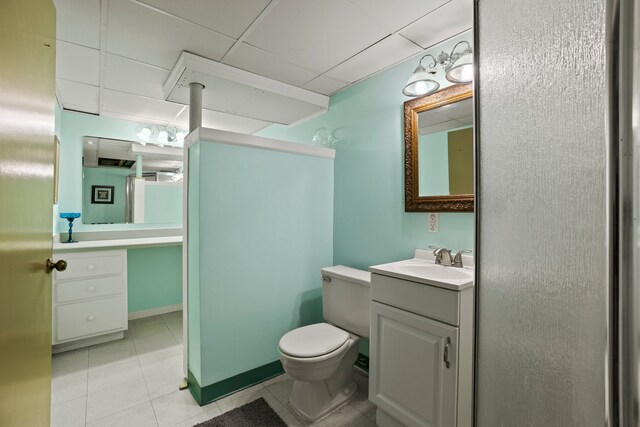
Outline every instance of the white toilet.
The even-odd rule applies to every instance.
[[[347,402],[356,393],[357,388],[353,375],[353,365],[357,359],[359,351],[359,337],[369,337],[370,317],[370,273],[343,266],[335,266],[322,269],[323,287],[323,317],[326,323],[313,324],[295,329],[285,334],[279,341],[280,359],[285,371],[293,378],[293,383],[289,403],[298,414],[309,421],[316,421]]]

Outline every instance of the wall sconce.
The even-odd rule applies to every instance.
[[[436,67],[436,60],[431,54],[425,54],[420,60],[418,65],[412,75],[403,89],[403,94],[412,97],[423,96],[437,91],[440,85],[434,79],[436,72],[434,68]],[[422,64],[422,60],[427,57],[430,57],[433,61],[433,63],[429,65],[430,71],[427,71]]]
[[[403,90],[404,95],[412,97],[422,96],[430,94],[438,90],[439,84],[434,78],[436,74],[436,65],[439,64],[445,71],[445,78],[452,83],[470,83],[473,79],[473,58],[471,45],[466,41],[460,41],[455,45],[450,54],[443,51],[438,55],[437,59],[430,54],[426,54],[421,58],[417,67],[408,81]],[[433,62],[429,66],[429,71],[421,64],[425,57],[430,57]],[[467,47],[461,52],[455,52],[460,44],[466,44]]]
[[[453,83],[470,83],[473,79],[473,60],[472,49],[470,45],[467,41],[460,41],[455,45],[450,54],[443,52],[439,54],[437,59],[439,64],[444,68],[446,74],[445,76],[447,80]],[[461,52],[455,52],[457,47],[462,44],[466,44],[467,47]]]
[[[152,126],[146,126],[137,133],[137,137],[144,143],[148,142],[162,144],[160,145],[176,143],[180,145],[183,145],[186,134],[185,132],[174,127],[166,126],[150,125]]]

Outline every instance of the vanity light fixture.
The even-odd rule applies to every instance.
[[[435,68],[437,63],[435,58],[430,54],[425,54],[420,60],[418,65],[402,91],[404,95],[412,97],[424,96],[432,93],[438,90],[439,84],[434,78],[436,73]],[[428,71],[422,64],[422,60],[427,57],[430,57],[433,61],[433,63],[429,65],[430,70]]]
[[[459,84],[472,82],[473,78],[473,51],[470,44],[466,41],[461,41],[457,43],[449,54],[443,51],[435,58],[430,54],[424,55],[420,60],[418,65],[403,90],[404,95],[412,97],[417,97],[431,94],[439,89],[439,83],[435,81],[436,67],[439,64],[443,69],[445,73],[445,78],[450,82]],[[428,66],[429,71],[421,64],[425,57],[430,57],[433,63]],[[455,51],[461,44],[467,47],[459,53]]]

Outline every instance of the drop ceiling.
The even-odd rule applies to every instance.
[[[472,99],[467,99],[452,104],[448,104],[437,108],[438,109],[423,111],[418,114],[418,131],[419,135],[426,135],[447,130],[473,125],[473,106]]]
[[[147,123],[188,128],[188,109],[185,98],[175,97],[173,102],[163,92],[163,86],[183,51],[323,95],[329,95],[471,28],[472,24],[472,0],[181,0],[54,0],[57,10],[57,95],[62,108]],[[272,121],[261,119],[255,110],[248,117],[221,107],[212,100],[206,102],[211,93],[204,91],[203,126],[250,134],[269,125]]]

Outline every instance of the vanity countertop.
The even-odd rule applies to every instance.
[[[463,256],[465,267],[461,268],[439,266],[434,263],[435,258],[430,251],[420,250],[415,250],[415,258],[406,260],[372,266],[368,267],[370,272],[387,276],[451,290],[460,291],[474,286],[474,270],[473,257],[467,256]]]

